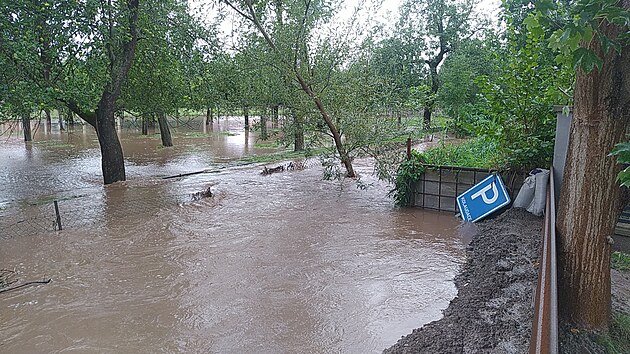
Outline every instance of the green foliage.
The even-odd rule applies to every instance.
[[[611,49],[620,53],[622,46],[627,45],[627,41],[630,37],[630,31],[628,27],[630,20],[630,11],[620,6],[623,2],[603,0],[579,0],[575,2],[567,2],[551,0],[536,1],[536,12],[531,14],[524,22],[529,30],[536,35],[543,35],[547,29],[552,32],[548,37],[549,47],[558,53],[557,62],[571,62],[574,68],[580,68],[588,73],[595,68],[601,70],[603,65],[602,56],[608,53]],[[620,26],[624,29],[613,38],[606,36],[602,30],[604,21]],[[601,47],[602,51],[594,51],[592,45],[593,40],[598,42]]]
[[[613,156],[617,156],[617,162],[624,165],[624,169],[618,174],[617,179],[621,184],[621,185],[626,187],[630,187],[630,142],[624,142],[616,145],[609,155]]]
[[[420,153],[416,151],[412,151],[412,155],[411,158],[403,162],[399,167],[395,179],[394,188],[388,194],[393,197],[395,204],[400,207],[405,207],[409,206],[411,202],[410,198],[413,186],[419,179],[425,170],[424,163],[424,156]]]
[[[619,271],[630,271],[630,255],[622,252],[617,251],[612,253],[611,258],[611,267]]]
[[[483,100],[479,106],[487,118],[475,122],[472,129],[476,134],[494,140],[499,151],[498,165],[507,167],[529,169],[536,167],[549,166],[552,157],[555,132],[555,114],[552,107],[556,104],[569,104],[569,98],[566,93],[572,90],[573,73],[565,66],[555,63],[552,52],[547,48],[543,37],[527,33],[524,41],[519,41],[515,33],[510,33],[507,48],[495,52],[502,59],[495,75],[478,77],[477,83],[481,89]]]
[[[606,348],[608,353],[630,353],[630,316],[627,314],[619,312],[615,312],[612,316],[609,332],[605,335],[599,337],[598,341]]]

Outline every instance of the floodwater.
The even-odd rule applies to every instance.
[[[96,138],[90,129],[76,128],[72,134],[39,130],[31,147],[26,147],[19,137],[0,137],[0,226],[0,268],[15,269],[20,282],[50,278],[53,282],[0,294],[0,353],[159,353],[378,353],[415,328],[437,319],[457,292],[452,281],[464,257],[463,243],[457,231],[459,221],[450,214],[394,208],[386,194],[389,187],[372,178],[370,161],[355,161],[364,183],[372,185],[366,190],[357,189],[352,182],[321,181],[322,170],[314,160],[305,169],[261,176],[261,166],[221,167],[242,156],[273,151],[255,148],[255,133],[245,136],[241,121],[233,118],[206,135],[175,132],[175,148],[159,149],[159,138],[141,137],[135,130],[120,131],[126,157],[128,182],[101,187],[100,160]],[[12,233],[25,224],[50,220],[37,214],[50,212],[52,199],[59,199],[64,231],[50,231],[33,227],[32,232]],[[160,177],[205,169],[215,169],[219,171],[166,180]],[[193,201],[190,194],[212,187],[214,197]]]

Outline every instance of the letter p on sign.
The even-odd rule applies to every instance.
[[[474,222],[480,220],[501,208],[510,203],[510,198],[507,192],[501,177],[497,174],[492,174],[468,190],[457,197],[457,202],[462,218],[466,221]]]

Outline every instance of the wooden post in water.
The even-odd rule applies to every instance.
[[[55,211],[56,217],[56,222],[58,230],[61,231],[62,229],[61,219],[58,206],[58,203],[55,199],[54,204]]]

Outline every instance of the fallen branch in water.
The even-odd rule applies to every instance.
[[[51,280],[50,278],[46,280],[36,281],[31,281],[15,286],[3,289],[0,289],[0,293],[9,292],[7,291],[17,290],[17,289],[32,285],[43,284],[47,284],[51,282]]]

